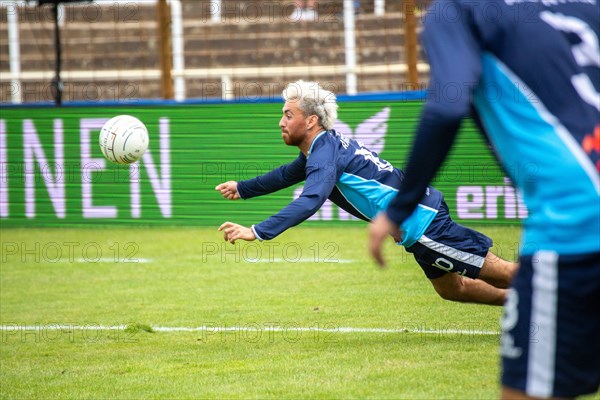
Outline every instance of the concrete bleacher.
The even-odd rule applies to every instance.
[[[294,21],[289,18],[290,1],[282,1],[254,2],[224,0],[222,18],[219,22],[212,21],[208,1],[184,1],[182,5],[186,92],[186,98],[222,97],[224,75],[231,81],[231,90],[236,97],[257,95],[256,88],[277,88],[290,81],[302,78],[325,82],[339,93],[345,92],[345,49],[341,1],[320,1],[318,21]],[[116,100],[140,98],[160,98],[160,67],[158,25],[155,5],[126,3],[120,6],[113,4],[106,5],[92,3],[66,6],[62,25],[64,100]],[[362,1],[363,5],[356,19],[357,71],[359,92],[406,89],[403,16],[398,2],[388,1],[385,17],[374,16],[368,6],[373,2]],[[29,7],[19,8],[19,26],[21,65],[21,87],[23,101],[51,101],[49,86],[54,73],[54,39],[52,18],[48,7]],[[0,6],[0,102],[10,102],[10,92],[16,88],[10,83],[6,8]],[[426,64],[420,60],[420,79],[426,83],[428,69]]]

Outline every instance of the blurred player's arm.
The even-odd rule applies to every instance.
[[[230,200],[235,200],[240,198],[247,199],[263,195],[269,194],[296,184],[304,180],[306,176],[305,170],[306,158],[302,153],[298,158],[292,162],[281,166],[265,174],[252,179],[238,182],[234,181],[229,181],[218,185],[215,190],[220,191],[223,197]]]
[[[422,39],[431,67],[431,81],[427,100],[417,128],[415,139],[405,172],[405,178],[395,199],[390,203],[387,213],[389,218],[396,224],[403,222],[412,212],[423,196],[427,187],[446,157],[454,141],[463,119],[471,114],[471,91],[479,79],[481,72],[479,44],[477,44],[468,30],[472,29],[465,20],[460,23],[450,22],[445,19],[428,18]],[[461,93],[448,95],[449,88],[457,88]],[[447,37],[455,38],[453,45],[449,47]]]
[[[379,215],[370,226],[370,251],[378,262],[383,265],[384,261],[381,252],[382,242],[392,230],[396,229],[414,210],[425,192],[428,185],[443,162],[454,141],[462,120],[471,113],[471,89],[478,82],[481,72],[480,49],[468,30],[474,29],[468,25],[469,18],[450,22],[445,18],[433,18],[426,18],[425,29],[422,39],[431,67],[431,76],[428,97],[416,131],[416,135],[405,172],[405,177],[395,198],[390,203],[386,212]],[[461,91],[458,96],[448,96],[447,88],[457,88]],[[457,38],[450,47],[447,41],[448,37]]]

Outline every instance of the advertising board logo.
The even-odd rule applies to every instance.
[[[99,131],[109,118],[78,118],[78,137],[71,131],[66,130],[63,118],[54,118],[51,130],[46,126],[42,128],[32,119],[25,118],[22,122],[22,131],[8,132],[6,120],[0,118],[0,217],[5,218],[11,217],[11,204],[13,214],[20,215],[18,210],[24,204],[24,216],[28,219],[40,218],[38,204],[49,202],[56,219],[79,217],[86,219],[111,219],[121,217],[142,218],[142,189],[140,176],[142,171],[147,175],[151,190],[162,218],[172,218],[172,206],[170,142],[170,118],[159,118],[156,150],[145,153],[141,161],[123,168],[109,170],[108,161],[95,155],[100,153],[97,144]],[[129,204],[120,207],[115,204],[95,204],[100,195],[94,196],[94,188],[116,186],[124,183],[129,185]],[[22,138],[22,146],[13,146],[13,159],[9,158],[8,134],[14,139],[20,134]],[[75,141],[79,146],[79,152],[65,151]],[[74,188],[79,189],[77,197],[67,195]],[[14,191],[11,203],[9,183]],[[115,201],[108,195],[104,195],[104,200]]]

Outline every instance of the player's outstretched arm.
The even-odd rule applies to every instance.
[[[217,230],[224,232],[224,240],[234,244],[237,239],[248,241],[252,241],[256,239],[256,237],[252,229],[243,226],[235,223],[229,222],[224,222]]]
[[[216,185],[215,190],[219,191],[224,198],[231,200],[236,200],[240,198],[237,188],[238,184],[237,181],[229,181]]]

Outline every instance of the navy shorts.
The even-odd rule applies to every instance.
[[[442,201],[438,214],[420,239],[406,250],[414,255],[416,260],[423,270],[428,279],[438,278],[447,273],[457,273],[474,279],[478,278],[479,274],[492,243],[490,238],[478,232],[458,224],[451,220],[446,202]]]
[[[502,364],[502,382],[504,386],[526,392],[529,396],[570,398],[598,391],[600,383],[600,253],[574,256],[560,256],[553,252],[540,251],[531,256],[521,256],[519,270],[509,291],[509,295],[504,307],[501,342]]]

